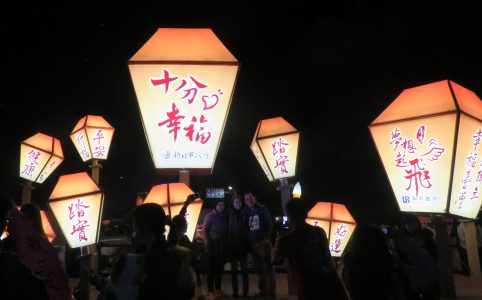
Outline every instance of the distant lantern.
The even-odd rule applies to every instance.
[[[81,247],[94,244],[98,242],[100,226],[99,225],[102,214],[103,204],[104,198],[103,193],[95,182],[86,172],[61,176],[58,181],[50,197],[49,206],[68,243],[71,248]]]
[[[356,227],[355,221],[345,206],[346,205],[326,202],[318,202],[308,213],[308,218],[306,219],[306,223],[323,228],[326,233],[329,240],[329,247],[332,257],[340,257],[349,242],[351,236]]]
[[[294,198],[301,198],[302,192],[300,182],[297,182],[294,187],[293,189],[292,196]]]
[[[481,140],[482,136],[482,103],[475,93],[449,80],[445,80],[404,90],[372,123],[369,128],[401,211],[435,213],[448,213],[468,218],[475,219],[481,205],[480,191],[482,180]]]
[[[260,121],[256,131],[250,148],[264,172],[270,181],[296,176],[296,168],[298,145],[300,132],[292,126],[281,117],[277,117]]]
[[[183,169],[196,174],[211,174],[231,102],[239,67],[239,63],[211,30],[207,28],[160,28],[137,52],[128,62],[129,68],[139,107],[151,155],[156,169],[166,174],[176,174]]]
[[[41,133],[38,133],[33,136],[21,142],[20,159],[20,177],[33,182],[43,183],[54,170],[61,164],[64,159],[60,141],[57,139]]]
[[[79,120],[75,127],[71,132],[70,137],[76,148],[83,162],[94,160],[106,160],[108,156],[109,151],[114,132],[114,129],[102,116],[88,115]]]
[[[171,218],[179,214],[188,196],[195,193],[184,183],[167,183],[169,184],[164,184],[153,186],[144,201],[144,204],[149,203],[156,203],[162,206],[166,214],[170,216]],[[186,213],[184,216],[188,224],[187,235],[191,241],[194,236],[202,205],[202,200],[198,198],[187,207]]]

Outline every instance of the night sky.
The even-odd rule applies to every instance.
[[[149,190],[152,185],[178,181],[178,176],[164,176],[155,171],[149,152],[127,64],[129,59],[159,27],[210,27],[242,65],[212,176],[191,176],[191,187],[197,192],[209,187],[225,187],[232,184],[238,189],[256,191],[260,202],[268,204],[274,214],[280,213],[280,194],[276,189],[277,183],[268,181],[248,147],[260,119],[282,116],[301,132],[297,174],[289,183],[302,182],[303,196],[312,204],[319,200],[345,203],[358,222],[393,223],[399,218],[398,208],[367,127],[403,89],[445,79],[450,79],[482,96],[482,7],[477,1],[449,6],[435,1],[388,1],[346,2],[337,4],[314,3],[296,0],[257,3],[245,1],[198,2],[137,1],[130,4],[117,3],[73,2],[67,6],[39,1],[29,4],[20,1],[4,12],[1,21],[2,53],[2,94],[0,98],[1,158],[0,186],[20,203],[22,179],[18,177],[20,142],[40,131],[61,139],[65,160],[46,182],[33,191],[33,201],[44,207],[59,175],[89,170],[76,151],[68,136],[80,118],[88,114],[101,115],[116,129],[108,160],[102,163],[101,185],[106,195],[104,215],[108,217],[118,216],[133,206],[136,193]]]

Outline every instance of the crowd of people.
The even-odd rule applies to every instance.
[[[254,192],[248,191],[243,194],[235,193],[229,202],[218,200],[211,212],[204,217],[202,229],[202,238],[191,240],[186,234],[188,225],[184,216],[188,206],[197,198],[194,194],[188,196],[179,214],[175,216],[167,216],[161,206],[153,203],[143,204],[141,200],[129,214],[133,219],[132,244],[128,251],[121,251],[113,264],[109,276],[96,285],[99,290],[98,300],[175,299],[220,299],[226,296],[262,299],[276,299],[275,265],[285,265],[293,284],[295,295],[298,300],[324,299],[335,300],[378,300],[393,300],[438,299],[440,290],[437,269],[438,255],[434,231],[428,227],[423,227],[415,214],[404,214],[402,225],[386,227],[360,224],[352,235],[350,245],[337,264],[331,256],[327,235],[323,229],[306,223],[308,208],[302,199],[292,199],[287,203],[286,212],[289,222],[289,230],[276,230],[269,209],[258,201]],[[32,204],[27,204],[18,211],[9,197],[1,193],[0,202],[0,232],[8,227],[9,236],[0,242],[0,299],[76,299],[69,289],[67,275],[54,258],[55,253],[42,231],[39,208]],[[251,257],[258,282],[257,288],[250,287],[248,261]],[[228,262],[230,266],[231,288],[223,287],[222,275]],[[233,295],[225,295],[225,290],[231,290]],[[32,251],[36,253],[36,260],[32,260]],[[30,289],[22,288],[27,283]],[[242,280],[238,283],[239,272]],[[170,231],[166,236],[167,225]]]

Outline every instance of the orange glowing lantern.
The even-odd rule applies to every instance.
[[[68,243],[71,248],[81,247],[97,243],[98,242],[100,226],[99,225],[102,213],[104,197],[102,191],[90,176],[85,172],[81,172],[60,177],[50,197],[49,206]]]
[[[179,214],[188,195],[195,193],[185,184],[183,183],[171,183],[167,184],[163,184],[152,187],[143,203],[156,203],[162,206],[167,215],[171,216],[171,218]],[[202,200],[199,198],[188,206],[185,216],[184,216],[188,224],[186,235],[192,240],[194,236],[202,205]]]
[[[129,68],[139,107],[151,155],[156,169],[168,174],[184,170],[200,174],[211,174],[229,109],[240,64],[210,29],[204,28],[159,28],[128,62]]]
[[[445,80],[404,90],[372,123],[369,128],[401,211],[436,213],[448,213],[468,218],[475,218],[481,205],[480,188],[482,181],[481,147],[482,129],[482,103],[475,93],[449,80]]]
[[[299,137],[300,133],[292,126],[281,117],[277,117],[260,121],[256,131],[250,148],[264,172],[270,181],[296,176],[296,167],[298,147]]]
[[[340,257],[349,242],[350,238],[356,227],[356,223],[355,221],[345,206],[346,205],[326,202],[318,202],[308,213],[308,218],[306,219],[306,223],[323,228],[327,235],[329,242],[329,246],[332,257]]]
[[[44,210],[40,210],[40,212],[42,227],[43,231],[47,237],[49,241],[50,242],[51,242],[55,239],[56,235],[46,214]],[[21,206],[16,206],[17,210],[20,211],[21,211]]]
[[[114,132],[114,129],[102,116],[88,115],[79,120],[77,124],[71,133],[70,137],[82,159],[84,162],[92,160],[106,160],[108,156],[109,151]]]
[[[52,172],[61,164],[64,159],[60,141],[57,139],[41,133],[38,133],[33,136],[21,142],[20,160],[20,177],[28,180],[32,182],[43,183]]]

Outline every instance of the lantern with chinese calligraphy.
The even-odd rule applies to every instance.
[[[187,196],[193,194],[193,192],[185,183],[171,183],[167,184],[163,184],[152,187],[143,203],[156,203],[162,206],[164,210],[171,218],[179,214],[186,200]],[[186,214],[184,216],[188,224],[186,235],[192,240],[194,236],[202,205],[202,200],[199,198],[187,206]]]
[[[181,170],[199,174],[211,174],[229,109],[240,64],[210,29],[160,28],[138,51],[128,62],[129,68],[139,107],[151,155],[156,169],[166,174],[176,174]]]
[[[98,160],[106,160],[109,152],[110,146],[114,132],[114,129],[102,116],[88,115],[79,120],[77,124],[71,133],[70,137],[83,161],[83,162],[92,161],[92,177],[98,184],[99,180],[99,167]]]
[[[447,228],[440,215],[447,213],[471,219],[475,218],[481,206],[480,190],[482,181],[481,139],[482,135],[482,103],[475,93],[450,80],[445,80],[404,90],[372,123],[369,128],[390,183],[400,210],[421,213],[425,212],[438,214],[434,221],[440,254],[448,252],[449,246]],[[450,282],[442,284],[442,296],[451,297],[455,295],[455,287],[451,270],[451,257],[448,253],[441,256],[442,264],[446,266],[441,277],[449,278]],[[475,236],[466,235],[470,270],[476,270],[476,277],[481,278]],[[474,232],[474,222],[467,222],[469,232]]]
[[[482,103],[475,93],[449,80],[445,80],[404,90],[373,122],[369,127],[376,146],[401,211],[437,213],[448,213],[468,218],[475,218],[481,205],[480,191],[482,180],[481,140],[482,136]]]
[[[25,140],[21,143],[20,164],[20,177],[21,177],[30,181],[39,183],[43,183],[47,178],[60,164],[64,159],[60,141],[57,139],[41,133],[37,133],[37,134]]]
[[[318,202],[308,213],[308,217],[305,221],[309,224],[323,228],[327,235],[329,242],[329,246],[330,252],[333,257],[340,257],[349,242],[350,238],[356,227],[355,221],[345,206],[346,205],[326,202]]]
[[[86,172],[61,176],[58,181],[50,197],[49,206],[68,243],[71,248],[81,247],[97,243],[99,237],[100,221],[102,213],[104,198],[103,193],[95,182]]]
[[[22,203],[29,203],[31,196],[32,182],[43,183],[54,170],[61,164],[64,159],[60,141],[57,139],[41,133],[38,133],[33,136],[21,142],[20,155],[20,177],[28,180],[23,189]]]
[[[298,147],[300,132],[281,117],[262,120],[259,123],[250,147],[259,164],[270,181],[280,180],[280,185],[283,211],[285,211],[286,203],[290,199],[291,195],[290,187],[286,179],[296,175],[296,168]]]

